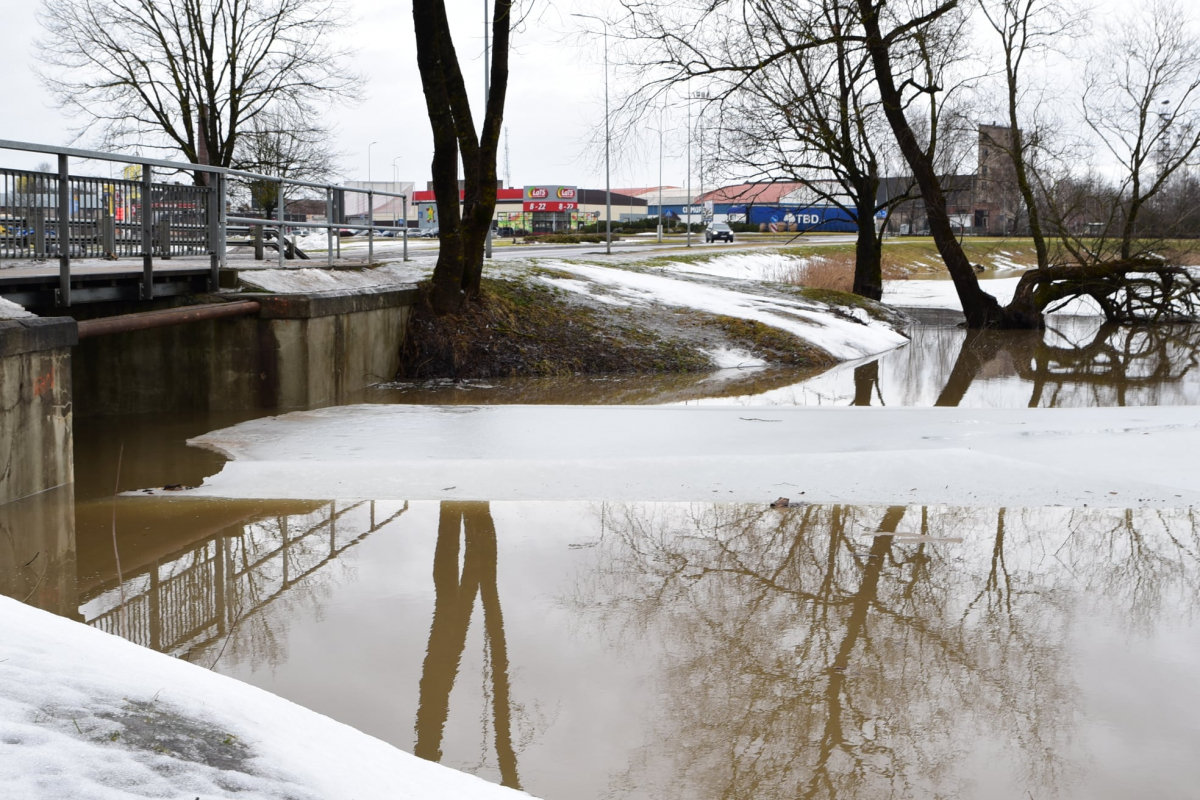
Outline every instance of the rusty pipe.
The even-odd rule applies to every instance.
[[[241,301],[197,305],[88,320],[78,321],[78,336],[80,340],[97,336],[130,332],[202,321],[257,314],[261,308],[259,301]]]

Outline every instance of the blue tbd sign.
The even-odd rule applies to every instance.
[[[748,210],[745,206],[732,206],[728,212],[732,214],[748,214],[747,222],[758,225],[775,226],[781,230],[836,232],[854,233],[858,230],[856,219],[842,209],[835,207],[765,206],[750,206]]]

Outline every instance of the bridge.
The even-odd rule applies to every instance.
[[[407,217],[407,195],[264,175],[240,170],[0,139],[0,152],[54,157],[55,172],[0,166],[0,505],[73,483],[72,425],[76,416],[201,410],[296,409],[341,402],[394,375],[416,287],[402,283],[334,292],[271,294],[240,282],[246,268],[300,266],[350,267],[374,264],[376,239],[373,212],[377,198],[399,199]],[[234,213],[231,196],[252,186],[268,187],[278,200],[270,218]],[[287,217],[288,203],[299,198],[324,200],[324,219]],[[342,257],[342,236],[365,230],[366,248]],[[407,228],[403,230],[400,256],[408,260]],[[324,259],[317,259],[313,243],[324,238]]]
[[[291,232],[312,231],[324,233],[326,267],[370,264],[374,261],[376,197],[400,199],[406,220],[409,197],[405,194],[311,182],[226,168],[0,139],[0,152],[22,152],[53,157],[58,164],[55,173],[0,167],[0,297],[38,311],[96,302],[150,300],[219,290],[222,270],[231,269],[230,247],[251,251],[232,260],[264,262],[269,250],[281,269],[287,260],[309,258]],[[276,201],[274,218],[231,214],[231,192],[269,186]],[[324,220],[287,219],[288,202],[315,196],[325,201]],[[366,231],[367,259],[343,259],[340,246],[343,233]],[[107,167],[109,177],[72,172],[72,166]],[[403,258],[408,259],[406,225]]]

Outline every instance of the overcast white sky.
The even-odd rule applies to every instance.
[[[515,35],[506,119],[513,186],[553,182],[603,188],[603,161],[595,147],[587,144],[592,131],[603,123],[603,77],[601,37],[578,36],[583,20],[569,16],[574,12],[601,14],[609,0],[531,0],[533,9],[524,30]],[[344,0],[353,20],[343,35],[356,52],[351,67],[366,74],[365,99],[355,107],[330,109],[330,120],[336,127],[334,149],[343,153],[341,179],[364,180],[368,177],[368,147],[371,142],[371,178],[390,181],[395,159],[397,177],[423,187],[428,179],[432,145],[416,63],[410,1],[403,0]],[[0,0],[5,15],[0,30],[0,85],[4,85],[0,138],[58,144],[69,141],[71,121],[55,108],[33,73],[35,39],[41,34],[36,19],[38,0]],[[476,110],[483,94],[482,34],[485,0],[449,0],[455,39],[468,87],[473,89]],[[612,187],[658,185],[657,142],[643,145],[641,153],[614,152]],[[686,180],[683,119],[669,124],[663,183],[683,186]],[[4,153],[4,164],[30,167],[44,158]],[[1098,0],[1096,8],[1112,7],[1112,0]],[[499,171],[503,178],[505,168],[502,143]],[[694,176],[700,155],[693,154]]]
[[[516,35],[506,113],[512,184],[559,183],[603,187],[603,161],[585,156],[590,128],[603,122],[602,51],[599,36],[592,43],[567,40],[586,21],[570,17],[570,12],[596,13],[599,2],[584,0],[538,0],[525,30]],[[353,67],[367,75],[365,98],[357,107],[332,109],[344,180],[366,180],[368,168],[367,150],[371,142],[371,178],[390,181],[395,160],[399,179],[415,181],[421,189],[429,178],[432,144],[416,62],[410,1],[398,0],[347,0],[354,22],[345,35],[356,51]],[[68,142],[71,121],[55,108],[34,75],[34,41],[41,33],[36,20],[37,0],[2,0],[4,23],[0,28],[0,85],[5,86],[0,138],[56,144]],[[480,102],[483,94],[482,40],[484,0],[450,0],[455,38],[469,88],[477,88]],[[643,156],[634,164],[614,159],[612,186],[657,185],[657,149],[653,159]],[[669,160],[663,178],[669,184],[683,181],[685,159]],[[19,157],[22,165],[33,165],[43,157]],[[17,154],[5,153],[5,162],[12,165]],[[503,150],[498,167],[503,178]]]

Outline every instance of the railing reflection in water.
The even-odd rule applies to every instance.
[[[107,582],[80,598],[84,620],[90,625],[162,652],[181,655],[206,648],[225,637],[232,627],[265,607],[406,511],[407,503],[385,518],[378,517],[375,500],[340,505],[335,501],[321,504],[310,513],[266,517],[236,525],[124,577],[123,587],[116,580]]]

